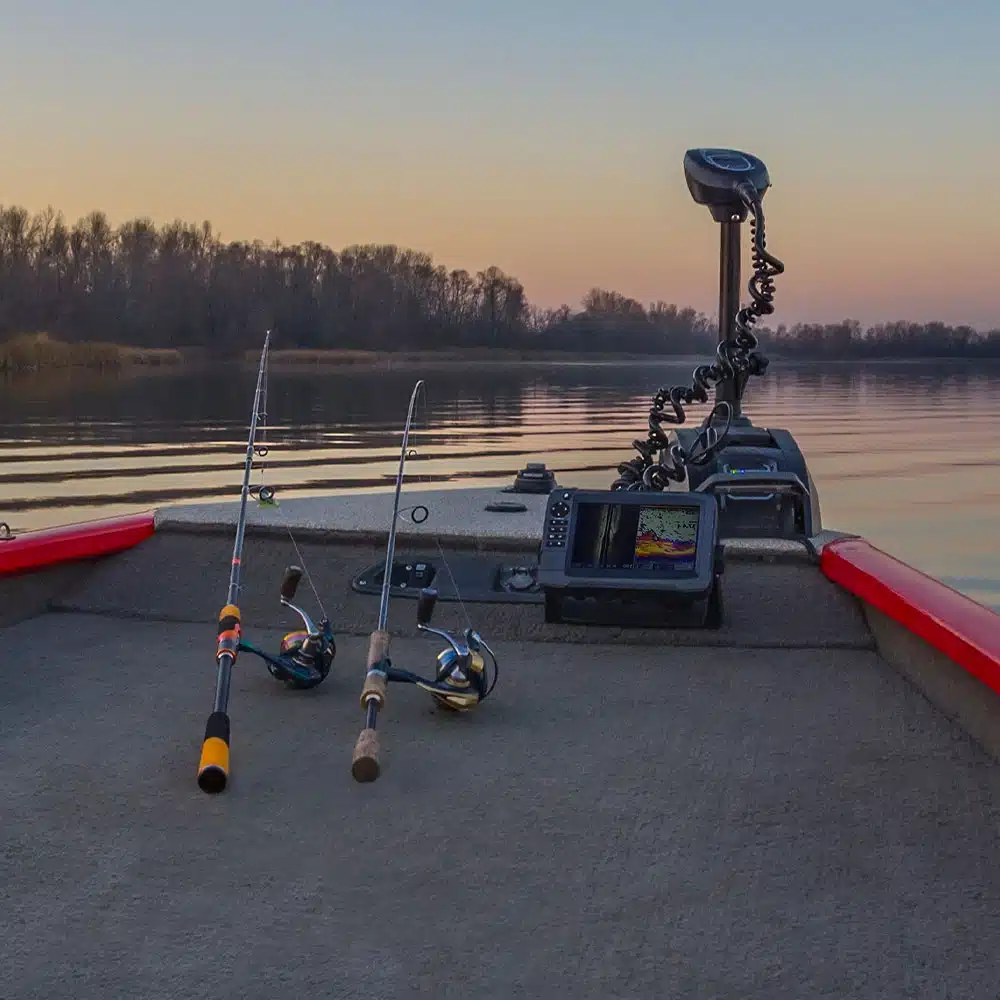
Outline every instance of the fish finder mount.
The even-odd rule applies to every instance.
[[[723,551],[718,542],[718,506],[710,493],[663,494],[630,491],[559,489],[550,494],[546,508],[537,579],[544,592],[546,623],[609,625],[648,628],[718,627],[722,621],[722,597],[720,581],[724,566]]]
[[[769,361],[757,349],[759,342],[752,328],[758,319],[774,313],[774,278],[784,272],[784,264],[766,249],[763,198],[771,183],[767,168],[759,158],[743,151],[720,148],[690,148],[684,156],[685,179],[695,203],[705,206],[720,227],[720,277],[718,347],[715,364],[697,366],[690,385],[659,388],[652,398],[646,439],[632,441],[638,456],[619,465],[611,490],[632,492],[683,491],[708,493],[718,500],[720,538],[807,538],[821,531],[819,499],[800,450],[788,430],[755,427],[741,409],[748,378],[765,373]],[[753,272],[748,283],[751,304],[739,309],[741,224],[750,218]],[[700,426],[665,432],[662,425],[686,423],[685,406],[707,402],[714,386],[714,405]]]

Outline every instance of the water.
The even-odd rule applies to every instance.
[[[508,484],[525,461],[545,461],[563,484],[607,488],[619,461],[632,457],[630,441],[644,431],[649,396],[659,384],[689,383],[692,363],[622,364],[514,365],[343,373],[270,371],[265,479],[283,498],[338,491],[392,488],[407,403],[415,377],[426,377],[428,394],[411,440],[419,456],[408,465],[409,483],[445,486]],[[992,607],[1000,607],[1000,367],[945,362],[865,366],[774,363],[766,376],[752,381],[745,405],[755,423],[787,428],[796,436],[819,488],[824,526],[859,533],[894,555]],[[238,498],[256,371],[224,366],[212,370],[105,377],[79,374],[14,381],[0,384],[0,519],[19,531],[173,504]]]

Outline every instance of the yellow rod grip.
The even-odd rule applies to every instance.
[[[208,719],[198,772],[198,786],[207,793],[218,793],[223,791],[227,785],[230,767],[230,725],[228,716],[223,712],[213,712]]]
[[[223,791],[226,786],[228,778],[230,761],[230,752],[228,744],[216,736],[204,740],[198,774],[198,785],[204,791],[210,793],[217,793]]]

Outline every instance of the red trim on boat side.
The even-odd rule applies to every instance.
[[[829,543],[821,552],[819,567],[828,578],[875,607],[932,645],[1000,694],[1000,615],[953,589],[891,556],[862,539],[850,538]]]
[[[0,540],[0,575],[36,569],[68,561],[92,558],[121,551],[132,547],[154,534],[155,524],[152,512],[71,524],[27,533],[8,540]]]

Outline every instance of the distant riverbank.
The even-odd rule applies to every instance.
[[[531,364],[555,366],[606,364],[695,365],[714,362],[714,351],[704,355],[684,354],[541,350],[477,347],[452,348],[433,350],[374,351],[351,349],[272,349],[268,357],[271,369],[371,372],[413,367],[443,369],[476,369]],[[98,373],[109,372],[168,370],[181,366],[195,369],[213,363],[212,356],[205,348],[145,348],[101,342],[67,343],[42,334],[22,335],[0,343],[0,374],[22,374],[82,370]],[[773,363],[828,366],[886,364],[966,363],[974,359],[955,356],[938,358],[922,357],[813,358],[768,350],[765,343],[763,352]],[[238,358],[244,365],[255,368],[259,360],[259,348],[244,350]]]
[[[351,349],[271,349],[268,362],[272,369],[296,370],[306,368],[327,370],[373,371],[412,366],[448,368],[457,367],[484,367],[527,363],[572,364],[659,362],[697,363],[705,359],[696,356],[564,351],[534,351],[475,347],[434,350],[371,351]],[[182,366],[195,369],[214,362],[205,348],[142,348],[98,342],[69,343],[53,339],[44,334],[20,335],[0,344],[0,373],[13,374],[43,373],[52,370],[80,370],[113,372]],[[255,368],[259,360],[259,348],[244,351],[240,360],[246,365]]]
[[[396,367],[476,367],[527,363],[552,364],[590,364],[599,363],[674,362],[683,363],[705,359],[684,355],[659,355],[573,351],[534,351],[513,349],[472,347],[429,350],[369,351],[348,349],[298,349],[272,350],[269,354],[269,366],[293,369],[304,367],[329,369],[386,370]],[[256,365],[260,353],[254,350],[245,352],[245,363]]]
[[[119,371],[137,366],[153,366],[176,365],[183,363],[183,353],[174,349],[147,349],[97,342],[69,343],[52,339],[46,333],[22,335],[0,343],[0,372],[14,374],[45,371],[56,369],[83,369],[107,371]]]
[[[347,349],[296,349],[272,350],[269,354],[269,366],[293,371],[304,368],[335,370],[377,371],[418,366],[422,368],[484,368],[525,364],[570,365],[616,364],[621,365],[689,365],[712,364],[716,361],[714,351],[703,354],[608,353],[577,351],[528,350],[473,347],[432,350],[370,351]],[[973,362],[993,368],[1000,364],[1000,359],[976,359],[960,356],[924,357],[852,357],[837,359],[786,354],[771,350],[763,343],[761,351],[774,364],[809,366],[916,366],[929,364],[965,366]],[[243,359],[246,365],[256,367],[259,360],[259,350],[247,350]]]

